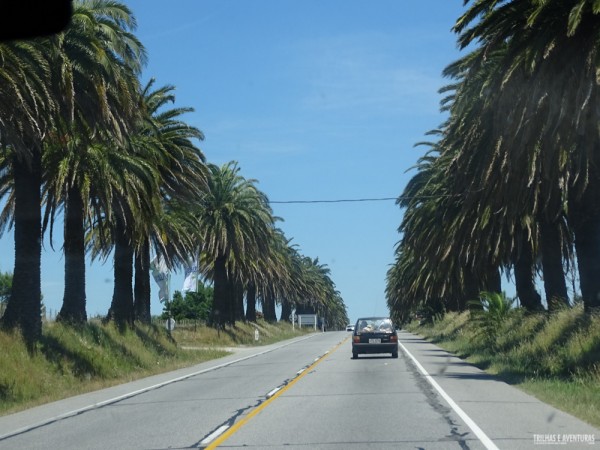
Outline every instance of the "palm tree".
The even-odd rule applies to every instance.
[[[560,303],[567,303],[566,285],[562,268],[563,252],[569,253],[569,240],[559,240],[560,217],[564,215],[560,184],[549,179],[546,174],[549,161],[539,156],[541,148],[538,142],[515,142],[503,135],[514,120],[513,116],[525,96],[519,92],[529,83],[522,72],[513,74],[509,80],[504,78],[503,62],[509,47],[504,44],[484,58],[485,50],[479,49],[445,69],[445,74],[461,80],[451,109],[452,113],[448,128],[448,146],[456,148],[455,164],[458,173],[465,173],[455,189],[464,189],[464,179],[468,180],[466,204],[477,207],[488,221],[494,210],[493,228],[504,243],[504,261],[511,260],[515,265],[515,275],[522,304],[531,309],[538,309],[542,306],[532,284],[532,258],[526,254],[532,252],[541,256],[547,299],[560,298]],[[548,301],[552,308],[556,303]],[[495,236],[488,231],[487,236]]]
[[[416,271],[411,268],[407,273],[417,276],[409,282],[408,288],[418,299],[422,294],[418,293],[425,290],[425,299],[442,300],[447,310],[464,310],[468,301],[476,297],[481,289],[499,291],[498,268],[502,263],[502,255],[489,251],[490,248],[498,248],[484,213],[467,205],[463,192],[454,192],[448,181],[453,173],[452,163],[454,154],[440,144],[436,144],[431,151],[421,159],[418,166],[420,171],[407,185],[398,203],[407,209],[399,230],[403,235],[398,251],[412,256]]]
[[[185,263],[190,258],[197,259],[199,245],[193,241],[196,224],[193,217],[193,204],[197,202],[206,190],[207,180],[207,173],[204,156],[198,147],[194,145],[193,139],[202,140],[204,137],[201,131],[181,120],[183,114],[193,112],[193,108],[165,108],[166,105],[175,101],[174,87],[169,85],[153,90],[154,81],[152,78],[141,92],[146,118],[130,138],[131,147],[140,155],[150,160],[156,167],[161,178],[160,195],[162,200],[164,213],[153,219],[147,220],[135,252],[135,292],[134,307],[136,318],[146,322],[150,321],[150,280],[149,268],[151,247],[172,267],[178,263]]]
[[[41,244],[39,183],[41,179],[40,157],[43,137],[53,126],[52,120],[55,103],[49,92],[48,81],[50,66],[46,56],[49,47],[41,41],[13,42],[0,43],[0,143],[2,147],[4,168],[13,178],[11,199],[2,215],[12,214],[15,228],[15,265],[13,273],[14,281],[6,310],[2,318],[2,325],[7,328],[20,327],[31,350],[41,333],[41,307],[40,270]],[[34,184],[28,184],[29,178]],[[35,183],[39,186],[36,192]]]
[[[291,281],[289,241],[285,236],[282,230],[277,228],[273,230],[268,247],[268,251],[260,261],[258,265],[259,269],[259,278],[255,282],[257,287],[258,295],[262,300],[264,319],[273,323],[277,321],[276,310],[276,304],[282,304],[282,316],[286,320],[291,312],[288,300]]]
[[[152,251],[163,259],[170,270],[187,263],[189,259],[197,261],[199,252],[199,245],[196,240],[197,222],[189,202],[180,202],[173,200],[167,203],[163,202],[161,210],[153,217],[146,221],[137,242],[134,246],[134,319],[147,323],[151,320],[150,301],[150,256]]]
[[[542,310],[543,308],[540,295],[535,288],[534,277],[535,270],[534,251],[532,245],[532,240],[527,234],[526,230],[518,230],[515,239],[517,243],[514,250],[512,261],[514,265],[515,283],[517,296],[521,302],[521,306],[531,311]]]
[[[305,270],[304,258],[296,244],[291,244],[291,239],[286,242],[285,252],[287,255],[285,259],[287,268],[287,281],[284,292],[282,302],[281,320],[287,320],[294,309],[304,301],[307,288],[306,284],[307,274]]]
[[[198,237],[202,245],[203,259],[208,262],[204,269],[212,275],[214,286],[214,302],[212,316],[214,322],[220,325],[234,322],[233,290],[236,265],[242,264],[244,260],[259,258],[267,253],[274,220],[266,196],[255,187],[256,180],[243,178],[239,173],[240,169],[234,161],[219,167],[212,164],[208,164],[209,174],[207,191],[198,204],[195,211],[199,222]]]
[[[473,5],[457,23],[455,28],[460,34],[459,42],[463,47],[477,39],[481,44],[480,60],[504,47],[496,99],[497,117],[501,119],[496,133],[502,140],[506,161],[515,163],[517,154],[526,155],[536,168],[541,166],[541,176],[552,183],[543,208],[541,220],[549,221],[553,227],[542,227],[557,236],[569,234],[554,229],[560,226],[565,216],[574,234],[584,303],[588,310],[600,305],[600,281],[596,275],[599,264],[600,240],[597,233],[600,228],[600,186],[598,182],[598,152],[593,150],[598,144],[596,100],[598,93],[595,58],[598,50],[599,12],[589,0],[555,1],[541,2],[532,1],[499,3],[492,1],[480,1]],[[556,206],[568,205],[568,215],[555,212]],[[561,285],[553,289],[560,298],[566,290]],[[559,249],[545,253],[564,256]],[[525,177],[518,186],[534,180]],[[550,293],[546,295],[551,305],[554,294]],[[557,272],[561,264],[556,263],[553,266]],[[549,237],[547,242],[558,242]],[[520,95],[514,95],[518,87]],[[478,23],[468,28],[477,19]]]
[[[555,186],[542,181],[541,172],[535,161],[529,161],[522,152],[514,156],[516,161],[511,163],[503,146],[503,141],[495,136],[494,126],[503,119],[495,117],[499,108],[495,94],[501,88],[493,85],[499,81],[495,77],[500,73],[499,58],[505,54],[502,50],[486,58],[482,67],[473,63],[480,58],[480,50],[475,51],[446,68],[445,74],[460,81],[451,88],[456,90],[448,109],[451,113],[440,144],[442,151],[453,155],[451,170],[462,176],[453,178],[449,189],[457,195],[461,194],[464,200],[462,215],[472,217],[461,221],[462,235],[471,237],[467,242],[459,241],[464,248],[455,251],[471,253],[476,262],[494,250],[496,261],[506,267],[514,265],[518,296],[528,309],[541,309],[541,299],[535,290],[533,279],[534,254],[548,242],[537,238],[541,233],[535,219],[551,212],[550,204],[541,198]],[[554,262],[548,246],[543,253],[543,267],[550,273],[548,262]],[[562,271],[553,278],[565,281]],[[554,214],[561,214],[558,206],[552,205]],[[510,83],[505,89],[515,88]]]
[[[75,3],[72,23],[64,33],[52,39],[55,50],[52,56],[54,64],[61,69],[52,74],[53,95],[59,99],[59,128],[56,132],[56,138],[50,144],[45,157],[46,185],[45,194],[47,205],[44,228],[49,221],[51,229],[55,213],[60,206],[64,204],[65,217],[64,240],[65,266],[65,288],[63,304],[57,320],[80,323],[86,321],[85,266],[85,226],[99,221],[98,215],[107,216],[106,211],[114,205],[104,203],[102,209],[92,208],[90,198],[107,200],[105,193],[100,193],[107,181],[106,157],[110,148],[123,148],[123,135],[128,133],[136,119],[137,111],[132,100],[137,89],[137,76],[145,60],[144,48],[130,31],[136,26],[132,12],[124,5],[109,0]]]
[[[114,287],[112,300],[107,319],[112,319],[121,324],[134,324],[133,268],[135,248],[138,243],[143,242],[142,237],[146,235],[148,224],[161,214],[162,208],[160,196],[161,179],[159,170],[153,163],[146,158],[129,149],[129,152],[121,152],[110,155],[112,160],[111,165],[115,167],[120,167],[120,172],[114,179],[110,181],[112,193],[112,219],[109,224],[110,242],[114,247]],[[113,246],[108,246],[104,251],[108,250]]]
[[[335,289],[335,285],[329,276],[330,270],[326,264],[320,264],[318,258],[313,259],[309,257],[302,256],[300,260],[301,264],[299,273],[293,273],[301,280],[301,284],[295,297],[296,310],[298,314],[317,314],[321,318],[325,317],[330,323],[337,322],[337,318],[334,320],[333,316],[327,318],[329,311],[335,311],[338,309],[334,306],[338,301],[341,301],[341,297]],[[347,324],[347,317],[345,321]]]
[[[319,264],[318,258],[313,261],[313,267],[318,280],[320,294],[317,298],[317,312],[324,322],[323,326],[336,329],[341,329],[348,323],[348,319],[345,306],[340,293],[335,289],[335,285],[330,276],[331,271],[326,264]]]

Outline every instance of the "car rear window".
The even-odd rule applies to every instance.
[[[387,332],[392,333],[394,328],[390,319],[386,318],[367,318],[363,319],[358,319],[355,331],[358,334],[370,332]]]

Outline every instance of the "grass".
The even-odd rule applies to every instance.
[[[261,321],[255,326],[259,329],[260,341],[254,341],[254,325],[242,324],[219,331],[203,326],[175,329],[170,337],[162,327],[138,325],[132,328],[119,328],[113,324],[104,325],[98,322],[92,321],[83,326],[73,327],[57,323],[44,324],[43,337],[34,353],[29,353],[19,333],[15,332],[0,332],[0,416],[48,402],[99,389],[218,358],[230,354],[223,347],[243,345],[263,345],[305,334],[307,330],[293,330],[290,324],[271,324]]]
[[[201,326],[196,327],[192,326],[176,328],[173,332],[173,336],[180,345],[188,347],[192,347],[197,345],[204,346],[215,346],[221,348],[236,346],[257,346],[270,344],[295,337],[313,331],[313,329],[307,328],[300,330],[296,327],[294,330],[289,323],[271,323],[261,320],[256,323],[237,323],[235,327],[226,326],[224,330]],[[255,339],[255,331],[258,330],[258,340]]]
[[[443,319],[424,325],[414,322],[405,327],[410,331],[418,334],[435,343],[441,347],[535,396],[543,401],[580,418],[596,427],[600,427],[600,316],[585,314],[580,306],[550,314],[545,313],[529,314],[519,308],[512,311],[498,324],[492,344],[487,336],[482,335],[481,329],[468,312],[447,314]]]

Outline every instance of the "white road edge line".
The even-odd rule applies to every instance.
[[[299,375],[303,373],[306,369],[307,368],[305,368],[301,369],[301,370],[297,372],[297,375]]]
[[[61,420],[92,410],[115,403],[146,392],[157,389],[176,382],[182,381],[189,378],[228,366],[240,362],[259,356],[316,336],[317,334],[310,335],[264,351],[211,367],[156,384],[151,386],[134,391],[103,401],[64,413],[25,427],[0,435],[0,441],[9,437],[20,434],[56,421]]]
[[[206,446],[226,431],[231,426],[227,425],[223,425],[220,427],[200,442],[201,447],[202,446]]]
[[[482,443],[488,450],[500,450],[493,442],[483,431],[454,401],[441,387],[402,343],[399,342],[399,345],[408,356],[410,357],[417,367],[427,380],[438,392],[446,401],[450,406],[468,426]]]

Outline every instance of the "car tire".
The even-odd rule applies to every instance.
[[[392,358],[398,358],[398,352],[397,351],[395,352],[392,353]]]
[[[353,352],[352,357],[352,359],[356,359],[358,358],[358,354]]]

